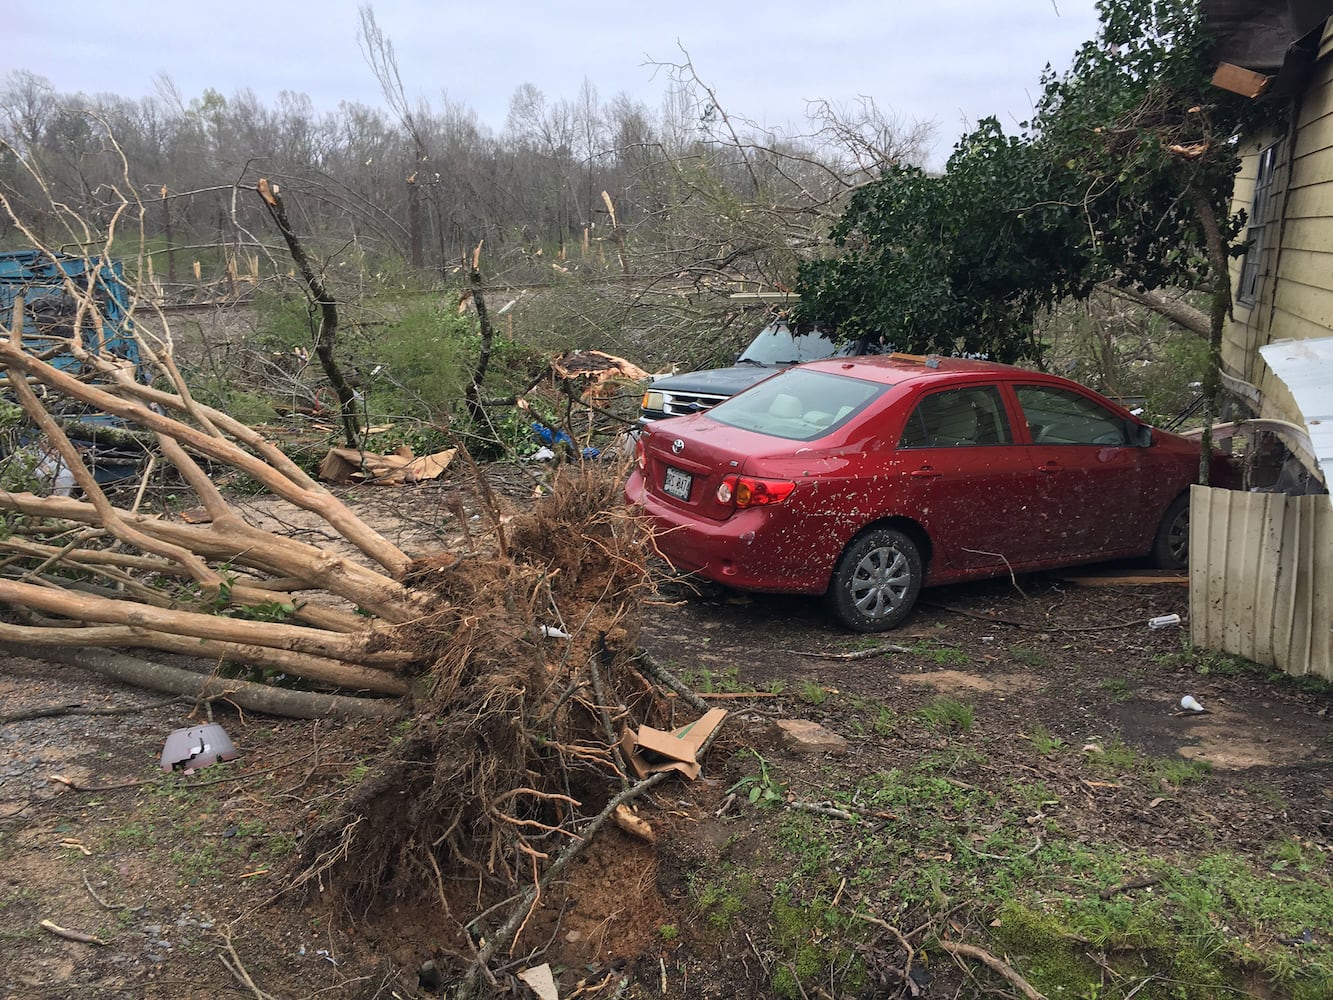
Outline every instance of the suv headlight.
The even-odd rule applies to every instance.
[[[641,409],[648,411],[662,411],[664,404],[664,394],[659,391],[648,390],[644,393],[641,403]]]

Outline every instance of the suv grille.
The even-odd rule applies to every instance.
[[[686,415],[708,409],[729,397],[721,394],[709,393],[665,392],[663,396],[663,411],[666,416]]]

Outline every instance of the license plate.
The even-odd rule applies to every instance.
[[[691,474],[672,467],[666,467],[663,488],[665,493],[682,500],[688,500],[692,483],[692,478]]]

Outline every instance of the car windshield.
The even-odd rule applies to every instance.
[[[852,417],[891,386],[829,373],[797,369],[787,370],[719,404],[708,411],[708,416],[726,425],[792,440],[809,440],[821,436]]]
[[[857,353],[855,341],[836,345],[832,334],[817,327],[803,327],[799,333],[784,323],[774,323],[762,330],[740,356],[739,362],[752,362],[768,365],[786,365]]]

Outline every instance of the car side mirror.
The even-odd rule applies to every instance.
[[[1130,439],[1135,447],[1143,448],[1150,447],[1153,442],[1153,433],[1150,425],[1136,423],[1131,425],[1131,434]]]

